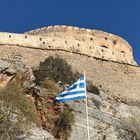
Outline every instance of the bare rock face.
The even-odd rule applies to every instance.
[[[130,140],[134,140],[139,139],[139,127],[140,127],[139,123],[139,119],[140,111],[138,106],[134,106],[118,102],[111,99],[107,99],[104,94],[106,94],[105,92],[101,92],[100,97],[99,95],[98,99],[94,96],[97,96],[90,93],[87,93],[89,98],[88,99],[89,122],[90,138],[90,139],[101,140],[105,139],[106,140],[126,140],[126,139]],[[73,102],[69,104],[74,108],[75,112],[76,121],[73,127],[73,130],[70,139],[71,140],[75,139],[78,140],[83,139],[81,140],[86,140],[88,136],[87,135],[87,126],[86,113],[85,104],[84,102],[78,103]],[[95,102],[100,102],[97,107]]]
[[[30,136],[27,138],[24,139],[27,140],[54,140],[54,137],[48,132],[38,127],[34,126],[34,128],[33,126],[30,132]]]

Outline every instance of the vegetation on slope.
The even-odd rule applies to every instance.
[[[78,72],[73,72],[71,67],[72,66],[68,65],[67,61],[59,57],[55,58],[51,56],[51,57],[46,58],[44,62],[40,62],[40,64],[38,68],[33,70],[34,75],[36,79],[36,82],[37,84],[45,86],[47,88],[52,88],[52,86],[48,87],[48,85],[49,79],[51,83],[52,81],[56,83],[60,81],[64,84],[71,84],[80,77],[81,74]],[[99,95],[99,90],[96,86],[91,83],[93,82],[88,81],[87,84],[87,91],[95,94]],[[47,84],[45,84],[46,82],[47,80]],[[49,84],[50,86],[50,83]]]
[[[55,124],[54,130],[55,134],[55,137],[58,138],[62,139],[67,140],[67,139],[70,135],[71,131],[71,126],[74,122],[74,116],[72,112],[66,109],[63,109],[60,113],[58,118],[56,119]]]
[[[44,80],[47,77],[53,80],[57,83],[59,81],[61,81],[66,84],[70,84],[74,81],[79,78],[80,74],[78,72],[74,73],[72,70],[70,65],[68,65],[68,63],[63,59],[59,57],[56,58],[52,57],[48,57],[44,62],[40,62],[40,64],[38,68],[38,69],[33,70],[33,72],[36,78],[36,83],[40,85]]]
[[[8,140],[17,139],[17,137],[21,137],[21,135],[23,135],[25,131],[27,131],[29,125],[33,122],[37,122],[36,117],[36,110],[34,105],[27,99],[23,93],[21,88],[18,85],[12,84],[8,85],[5,88],[1,89],[0,90],[0,112],[1,116],[0,127],[0,140],[4,140],[4,139]]]
[[[27,82],[28,76],[24,73],[17,73],[15,79],[9,84],[4,88],[0,88],[0,135],[2,135],[0,139],[8,139],[6,140],[16,139],[19,137],[22,139],[24,139],[23,135],[27,132],[29,125],[33,122],[37,124],[39,123],[45,129],[50,131],[56,138],[60,139],[67,140],[70,135],[72,126],[74,122],[74,116],[70,108],[67,104],[63,103],[57,103],[53,101],[56,95],[64,90],[64,85],[68,84],[69,85],[71,84],[81,76],[78,72],[73,72],[70,65],[67,64],[67,62],[59,57],[56,58],[52,57],[48,57],[44,62],[40,62],[40,66],[36,69],[32,71],[35,76],[35,84],[47,89],[47,94],[41,95],[40,97],[40,90],[35,87],[31,87],[27,89],[22,85]],[[92,92],[99,95],[99,89],[93,86],[91,82],[88,82],[87,87],[87,91]],[[57,83],[61,82],[61,86]]]

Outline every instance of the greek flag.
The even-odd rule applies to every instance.
[[[86,80],[85,76],[80,77],[74,84],[73,84],[63,92],[58,95],[55,99],[55,101],[60,102],[65,102],[69,101],[82,99],[86,98]]]

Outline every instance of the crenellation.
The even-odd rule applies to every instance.
[[[46,28],[37,29],[28,33],[23,34],[7,33],[0,33],[0,44],[9,45],[15,45],[27,47],[40,48],[55,50],[59,49],[63,50],[82,54],[90,56],[104,59],[114,61],[126,63],[135,65],[136,63],[134,60],[131,47],[126,41],[119,37],[102,31],[93,30],[81,28],[70,26],[58,25],[54,25],[56,26],[50,26]]]

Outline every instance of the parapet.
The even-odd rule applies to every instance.
[[[28,33],[26,34],[37,35],[46,35],[50,33],[51,32],[63,32],[68,34],[68,33],[72,35],[73,34],[81,34],[88,35],[86,34],[99,37],[103,37],[106,39],[104,40],[111,39],[123,43],[127,46],[131,48],[130,44],[127,41],[120,37],[116,35],[114,35],[110,33],[104,32],[100,30],[95,30],[82,28],[70,26],[62,25],[53,25],[55,26],[50,26],[37,29],[27,32],[24,34]]]
[[[56,25],[54,26],[50,26],[33,30],[26,33],[29,34],[35,35],[50,36],[54,37],[56,36],[60,38],[60,40],[63,39],[67,40],[64,42],[74,42],[70,45],[72,46],[73,43],[77,41],[77,45],[74,45],[73,48],[78,51],[81,47],[84,42],[85,49],[84,47],[84,51],[88,52],[90,49],[90,55],[93,56],[105,59],[121,62],[126,63],[133,64],[135,65],[136,63],[133,57],[132,47],[130,45],[127,41],[120,37],[116,35],[98,30],[94,30],[76,27],[70,26],[60,25]]]
[[[107,60],[114,61],[136,65],[136,63],[133,57],[132,49],[128,42],[121,38],[115,35],[101,31],[81,28],[69,26],[60,26],[56,25],[58,26],[51,26],[34,30],[29,32],[24,33],[26,34],[5,33],[0,33],[0,44],[13,45],[15,45],[33,48],[44,49],[59,50],[68,51],[73,53],[77,53],[87,55],[89,56]]]

